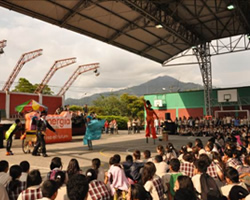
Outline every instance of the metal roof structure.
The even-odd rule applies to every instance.
[[[86,35],[104,42],[121,48],[152,60],[162,64],[167,60],[189,48],[195,45],[226,37],[250,33],[250,0],[42,0],[30,1],[8,0],[0,0],[0,6],[32,17],[81,34]],[[229,4],[234,5],[234,9],[230,10],[228,8]]]

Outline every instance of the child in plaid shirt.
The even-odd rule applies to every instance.
[[[17,200],[35,200],[41,198],[42,198],[42,193],[40,185],[42,181],[42,178],[39,170],[33,170],[28,174],[27,179],[27,189],[22,191],[19,195]]]
[[[17,200],[18,197],[21,192],[26,189],[26,182],[22,182],[17,179],[21,176],[22,171],[21,167],[18,165],[13,165],[10,169],[10,175],[12,179],[6,187],[7,192],[9,197],[9,200]]]
[[[88,197],[87,200],[110,200],[111,198],[111,192],[108,188],[104,183],[104,182],[97,180],[97,175],[94,169],[88,169],[86,172],[86,177],[88,181],[89,185]]]
[[[146,162],[144,166],[142,176],[142,182],[146,191],[150,193],[150,194],[154,200],[164,200],[164,190],[161,178],[159,176],[155,175],[156,169],[155,164],[151,162]]]

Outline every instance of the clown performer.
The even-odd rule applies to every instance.
[[[151,129],[152,138],[154,139],[154,143],[155,143],[155,139],[157,138],[155,129],[154,124],[154,114],[156,118],[159,119],[157,115],[153,109],[151,108],[152,106],[149,100],[146,101],[144,98],[143,102],[144,100],[144,105],[146,112],[146,120],[147,124],[146,129],[146,141],[148,144],[148,137],[150,137],[150,131]]]

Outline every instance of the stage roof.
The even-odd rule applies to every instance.
[[[150,0],[59,0],[34,0],[30,1],[18,0],[0,0],[0,6],[32,17],[81,34],[86,35],[104,42],[121,48],[160,63],[197,44],[231,36],[250,33],[250,0]],[[232,1],[234,5],[234,9],[230,10],[227,7]],[[156,29],[156,24],[162,27]]]

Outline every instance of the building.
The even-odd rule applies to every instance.
[[[160,119],[165,119],[165,113],[170,113],[172,121],[177,117],[200,117],[205,115],[204,92],[203,90],[198,90],[196,91],[188,91],[175,93],[159,94],[148,94],[144,95],[144,98],[150,101],[152,105]],[[242,117],[246,116],[249,120],[250,102],[250,87],[240,87],[238,88],[232,88],[214,89],[212,90],[211,99],[212,115],[218,117],[226,115],[233,115],[236,117]]]

